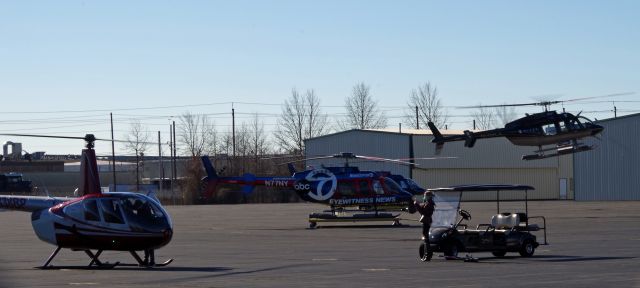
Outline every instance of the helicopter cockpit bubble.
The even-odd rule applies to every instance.
[[[124,209],[126,217],[132,229],[137,231],[144,230],[151,232],[159,232],[171,228],[170,220],[168,219],[167,215],[162,208],[148,198],[137,195],[127,195],[121,199],[124,206],[129,209]]]

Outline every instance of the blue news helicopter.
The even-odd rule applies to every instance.
[[[317,222],[340,221],[373,221],[394,219],[394,224],[399,224],[397,218],[399,214],[379,213],[383,211],[396,211],[407,210],[413,201],[413,197],[427,191],[410,179],[387,171],[362,171],[357,167],[348,165],[349,159],[363,159],[369,161],[378,161],[395,163],[405,165],[416,165],[402,160],[356,155],[352,153],[341,153],[333,155],[309,158],[287,163],[292,175],[287,177],[258,177],[252,174],[246,174],[242,176],[222,177],[218,176],[208,156],[203,156],[202,161],[207,174],[202,180],[204,199],[210,198],[221,185],[228,184],[242,185],[242,193],[250,194],[256,186],[263,186],[293,189],[300,198],[306,201],[330,206],[329,213],[314,213],[309,216],[310,227],[314,228]],[[292,163],[310,160],[325,159],[329,158],[341,158],[346,160],[345,166],[324,167],[300,171],[294,169]],[[358,214],[348,217],[338,216],[337,212],[374,212],[369,214]],[[355,206],[358,210],[350,210]],[[439,159],[444,157],[427,159]]]

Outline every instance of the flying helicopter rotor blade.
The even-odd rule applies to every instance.
[[[456,159],[459,157],[451,156],[445,156],[441,157],[421,157],[411,158],[393,159],[396,160],[404,161],[417,160],[431,160],[450,159]]]
[[[604,98],[615,97],[631,95],[635,94],[635,92],[620,92],[622,93],[617,93],[602,95],[598,96],[586,97],[563,100],[559,100],[562,102],[573,102],[586,100]]]
[[[530,103],[523,103],[509,104],[489,105],[484,105],[464,106],[455,106],[454,108],[466,109],[481,108],[490,108],[505,107],[509,107],[528,106],[538,106],[540,102],[534,102]]]

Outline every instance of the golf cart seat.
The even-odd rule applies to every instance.
[[[526,213],[518,212],[520,213],[511,213],[507,212],[494,215],[491,220],[491,225],[494,229],[499,230],[509,230],[513,229],[521,231],[536,231],[540,230],[539,224],[531,224],[527,225],[528,217]]]
[[[520,218],[518,213],[500,213],[492,216],[491,221],[491,225],[494,229],[499,230],[509,230],[515,227],[518,227],[520,223]]]

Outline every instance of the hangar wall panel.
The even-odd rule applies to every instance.
[[[321,155],[331,155],[343,152],[351,152],[357,155],[363,155],[381,157],[392,159],[397,159],[410,158],[410,135],[397,133],[383,132],[375,132],[363,130],[351,130],[343,132],[314,138],[305,141],[305,156],[310,157]],[[390,163],[364,161],[357,159],[355,161],[351,160],[348,162],[360,168],[360,170],[389,171],[400,174],[406,177],[410,177],[411,170],[409,166]],[[345,164],[344,159],[324,159],[318,160],[307,161],[307,165],[311,165],[317,167],[323,164],[326,166],[341,166]]]
[[[428,188],[444,187],[467,184],[520,184],[533,186],[535,190],[529,192],[528,199],[558,199],[559,189],[556,168],[531,168],[509,169],[505,168],[497,169],[467,169],[463,168],[431,169],[422,169],[418,168],[413,171],[414,179],[423,185]],[[490,200],[496,200],[496,192],[490,191],[488,192],[477,192],[464,194],[463,200],[467,201]],[[509,192],[501,192],[501,199],[510,200],[519,200],[524,198],[523,192],[511,191]]]
[[[575,195],[575,199],[583,201],[612,200],[640,200],[640,150],[638,146],[640,139],[640,113],[628,116],[600,121],[596,123],[605,127],[600,137],[603,140],[585,139],[585,143],[598,146],[593,150],[581,153],[574,154]]]

